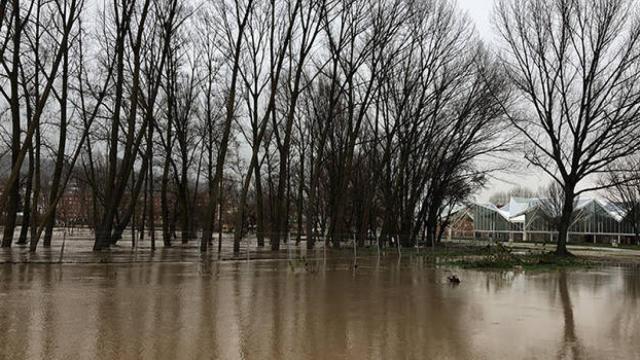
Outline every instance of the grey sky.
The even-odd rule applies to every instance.
[[[487,185],[485,189],[481,190],[476,196],[477,201],[487,201],[492,194],[501,191],[506,191],[514,187],[523,186],[535,191],[543,187],[548,185],[551,181],[550,177],[542,171],[529,165],[527,161],[523,158],[523,154],[512,154],[513,159],[513,163],[509,164],[510,172],[497,172],[492,174],[492,178]],[[491,21],[495,0],[457,0],[459,7],[469,15],[474,22],[477,30],[482,39],[495,46],[494,29]],[[579,188],[584,187],[593,186],[597,180],[596,178],[585,179]]]
[[[484,39],[489,39],[491,36],[492,28],[490,20],[494,2],[494,0],[458,0],[459,7],[468,13],[475,23],[478,31]]]
[[[517,157],[522,157],[519,153],[513,161],[519,165],[519,169],[514,169],[509,172],[497,172],[484,190],[480,191],[477,195],[477,201],[487,201],[491,194],[500,191],[505,191],[520,185],[536,190],[549,183],[550,179],[543,173],[539,170],[527,166],[526,160],[522,159],[520,162]],[[482,39],[490,43],[494,41],[493,36],[493,27],[491,19],[495,0],[458,0],[458,6],[469,15],[474,22],[477,30]]]

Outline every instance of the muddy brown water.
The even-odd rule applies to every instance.
[[[490,272],[430,267],[415,258],[362,258],[355,270],[350,261],[308,261],[307,266],[280,261],[107,264],[0,264],[0,359],[487,359],[640,359],[640,269],[627,267],[550,272]],[[458,287],[448,284],[446,279],[454,271],[463,281]]]

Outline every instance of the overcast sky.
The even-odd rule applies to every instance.
[[[461,8],[468,13],[475,23],[479,33],[485,39],[490,39],[492,28],[490,20],[493,7],[494,0],[458,0],[458,3]]]
[[[477,194],[477,201],[488,201],[488,198],[495,192],[508,190],[519,185],[535,190],[549,183],[549,177],[539,170],[527,167],[524,158],[520,161],[515,160],[521,165],[522,168],[508,172],[501,172],[493,173],[494,177],[489,183],[486,188]],[[491,20],[494,4],[494,0],[457,0],[460,8],[467,13],[474,22],[477,30],[482,39],[490,44],[494,41],[493,34],[494,29]]]

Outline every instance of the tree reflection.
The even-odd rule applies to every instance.
[[[303,271],[290,272],[286,262],[247,263],[243,262],[203,264],[199,267],[188,264],[153,264],[146,266],[69,266],[64,268],[52,267],[14,266],[0,272],[0,293],[5,303],[0,315],[0,328],[9,329],[0,345],[0,355],[13,354],[11,358],[180,359],[221,358],[325,359],[342,358],[399,359],[438,358],[523,358],[532,350],[540,358],[578,359],[585,357],[602,358],[640,358],[633,339],[638,330],[638,298],[640,291],[639,273],[620,270],[585,274],[574,272],[549,272],[538,274],[479,272],[459,269],[462,286],[450,287],[443,281],[450,270],[423,267],[404,256],[400,263],[395,258],[361,259],[356,274],[349,268],[351,260],[329,262],[330,270],[307,273]],[[591,285],[594,277],[610,280],[595,292]],[[520,339],[511,341],[511,334],[520,334]]]
[[[567,275],[566,271],[561,271],[559,275],[559,279],[558,283],[559,287],[559,292],[564,318],[564,324],[563,341],[559,351],[558,358],[563,359],[581,359],[583,352],[582,347],[576,335],[575,323],[574,319],[573,308],[570,295],[568,288]]]

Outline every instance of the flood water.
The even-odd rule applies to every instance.
[[[559,359],[640,359],[640,270],[632,268],[607,268],[558,272],[491,272],[435,268],[420,264],[415,258],[360,259],[357,270],[349,262],[337,263],[319,261],[308,266],[292,266],[284,261],[116,264],[34,264],[0,265],[0,358],[15,359]],[[447,284],[446,277],[453,271],[463,280],[459,286]]]

